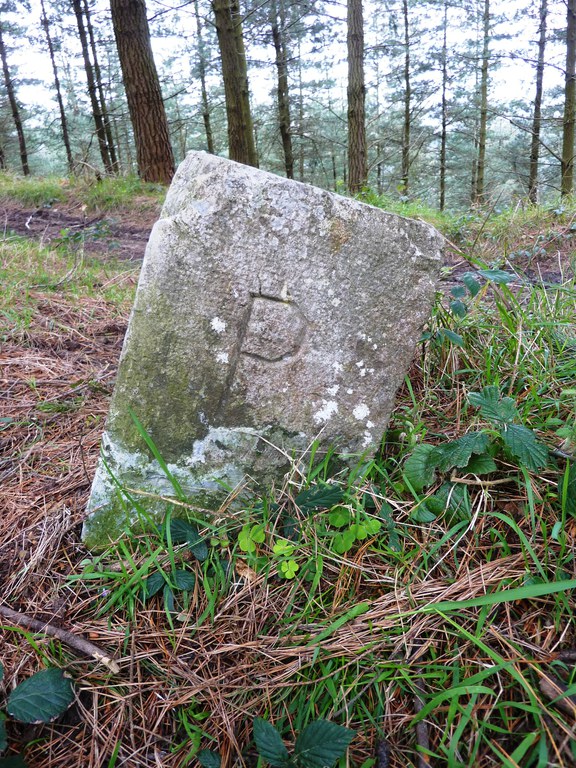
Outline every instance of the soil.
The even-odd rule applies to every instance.
[[[134,200],[133,207],[95,214],[86,212],[83,205],[76,201],[68,201],[38,208],[24,206],[14,201],[0,201],[0,215],[4,231],[21,236],[39,240],[48,245],[82,243],[85,254],[105,259],[111,258],[132,261],[142,260],[151,229],[159,214],[159,207],[148,198],[141,201]]]
[[[151,229],[159,215],[160,206],[148,198],[132,199],[131,208],[122,208],[103,213],[87,213],[82,203],[73,199],[50,206],[36,208],[24,206],[15,201],[0,201],[0,215],[4,231],[39,240],[47,244],[82,243],[85,254],[94,256],[103,260],[113,259],[138,262],[142,260]],[[571,278],[575,273],[576,234],[570,226],[560,227],[551,232],[538,248],[532,245],[542,239],[541,232],[525,233],[525,242],[508,260],[504,268],[519,273],[519,282],[540,282],[556,284]],[[442,280],[445,293],[461,280],[462,274],[475,270],[457,245],[448,242],[445,253],[446,274]],[[497,252],[496,243],[495,260],[501,261],[502,254]],[[485,251],[481,244],[479,250]],[[486,260],[487,254],[481,256]]]

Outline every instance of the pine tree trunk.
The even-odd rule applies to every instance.
[[[404,44],[405,49],[404,68],[404,113],[402,137],[402,151],[401,172],[400,189],[401,193],[405,198],[409,195],[410,154],[411,130],[411,71],[410,48],[408,5],[407,0],[403,0]]]
[[[441,129],[440,158],[439,207],[442,212],[445,208],[446,196],[447,151],[447,134],[448,116],[447,93],[448,78],[447,63],[447,38],[448,16],[448,5],[447,0],[444,0],[443,31],[443,38],[441,58],[442,83],[441,90]]]
[[[298,54],[297,58],[298,62],[298,132],[299,136],[298,155],[298,177],[300,181],[304,181],[305,158],[304,153],[304,94],[301,50],[301,41],[299,37],[298,42]]]
[[[82,52],[88,87],[88,93],[90,100],[92,111],[101,158],[105,169],[107,173],[111,173],[113,169],[107,145],[106,134],[101,108],[97,96],[97,88],[92,63],[90,59],[88,41],[81,2],[81,0],[72,0],[72,4],[76,19],[78,31]]]
[[[364,51],[364,37],[362,0],[348,0],[347,7],[347,33],[348,79],[347,97],[348,105],[348,189],[353,194],[360,192],[367,184],[368,175],[365,112]]]
[[[196,22],[198,47],[198,66],[201,89],[202,116],[205,130],[208,153],[215,154],[215,150],[213,134],[211,123],[210,108],[206,83],[206,71],[205,50],[204,41],[202,33],[202,26],[199,11],[198,0],[194,0],[194,6]]]
[[[489,63],[490,5],[490,0],[484,0],[483,23],[483,44],[480,83],[480,115],[478,136],[476,170],[473,197],[473,203],[480,204],[484,201],[485,191],[485,165],[487,134],[488,110],[488,85]]]
[[[168,184],[171,180],[175,169],[173,152],[170,141],[168,124],[157,71],[154,61],[144,0],[111,0],[112,20],[135,142],[137,161],[140,176],[143,180]]]
[[[94,34],[89,8],[87,0],[84,0],[84,12],[86,20],[86,27],[90,44],[94,72],[94,76],[98,97],[107,146],[107,149],[110,159],[112,173],[119,173],[119,165],[114,141],[103,87]]]
[[[576,111],[576,0],[567,0],[566,64],[565,77],[565,99],[563,123],[563,134],[561,172],[561,197],[569,196],[573,191],[574,161],[575,125]]]
[[[250,107],[246,57],[243,39],[239,0],[211,0],[214,14],[220,53],[224,86],[228,128],[229,158],[238,162],[257,167],[258,163]]]
[[[6,93],[10,105],[12,116],[18,139],[22,172],[26,177],[30,174],[25,138],[18,104],[8,66],[6,50],[2,33],[2,24],[0,20],[0,58],[2,65]]]
[[[42,13],[41,22],[45,33],[48,49],[53,71],[58,107],[59,107],[62,136],[67,158],[68,171],[72,174],[74,167],[74,162],[71,147],[68,129],[68,124],[61,91],[61,88],[55,56],[53,43],[51,38],[48,18],[46,12],[44,0],[41,0],[41,9]]]
[[[528,198],[533,204],[538,202],[538,178],[541,123],[541,112],[543,96],[543,82],[547,27],[547,0],[541,0],[539,15],[539,30],[538,55],[536,73],[536,87],[532,125],[532,132],[530,156],[530,164],[528,188]]]
[[[279,126],[282,143],[286,176],[290,179],[294,179],[294,161],[291,132],[291,121],[289,95],[287,53],[285,38],[285,31],[282,16],[279,17],[276,1],[273,0],[271,4],[270,16],[272,37],[275,51],[275,61],[277,73],[277,91]]]

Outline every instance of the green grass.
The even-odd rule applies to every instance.
[[[73,199],[80,204],[85,204],[88,211],[108,212],[126,207],[137,210],[138,206],[149,204],[157,205],[162,202],[167,189],[161,185],[143,182],[136,177],[105,177],[101,179],[81,178],[52,178],[30,177],[23,178],[3,171],[0,175],[0,199],[12,200],[31,207],[47,207]]]
[[[165,528],[132,534],[105,552],[83,559],[67,586],[76,593],[84,623],[107,622],[111,631],[126,632],[120,681],[103,682],[98,672],[86,672],[87,683],[104,691],[107,707],[117,706],[111,765],[134,728],[161,721],[172,735],[166,751],[181,765],[195,764],[197,751],[208,749],[228,755],[230,765],[255,764],[251,725],[258,716],[274,724],[290,746],[309,723],[321,717],[353,729],[357,734],[349,750],[350,765],[373,768],[379,743],[387,742],[397,764],[418,766],[418,753],[426,752],[432,765],[459,768],[496,765],[541,768],[576,764],[574,717],[557,699],[576,694],[575,672],[560,652],[576,648],[574,617],[576,502],[576,288],[573,278],[551,286],[521,273],[508,285],[494,272],[488,278],[476,275],[479,290],[445,291],[439,297],[414,364],[402,388],[379,455],[365,465],[331,479],[331,461],[312,458],[304,480],[296,474],[283,490],[238,509],[227,509],[211,523],[199,517],[176,488]],[[80,302],[103,294],[118,307],[128,305],[131,288],[120,288],[110,266],[85,263],[66,287],[50,288],[71,266],[68,255],[8,239],[0,248],[0,278],[6,287],[0,310],[24,330],[35,318],[38,290]],[[571,247],[571,210],[560,213],[531,208],[486,216],[475,212],[468,219],[433,216],[475,265],[509,270],[519,262],[510,255],[535,243],[548,250]],[[472,432],[487,434],[492,469],[484,475],[465,466],[434,464],[426,482],[415,483],[407,463],[424,445],[445,449]],[[504,437],[511,424],[525,428],[548,451],[545,462],[533,467],[511,450]],[[184,511],[208,547],[207,558],[196,558],[189,542],[173,537],[169,520]],[[501,407],[515,414],[498,422],[470,396],[490,386],[498,387]],[[140,712],[132,703],[129,718],[121,714],[134,677],[154,693]],[[142,586],[161,569],[175,601],[172,607],[164,592],[143,600]],[[194,588],[178,590],[178,572],[194,574]],[[400,212],[429,219],[433,214],[413,206]],[[162,701],[162,719],[149,713],[151,699]],[[559,698],[546,693],[546,680],[559,683]],[[134,494],[127,502],[146,517]]]

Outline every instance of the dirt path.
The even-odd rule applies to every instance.
[[[159,214],[159,209],[148,200],[141,206],[136,205],[131,209],[96,214],[87,212],[82,204],[77,202],[68,202],[35,208],[4,200],[0,204],[0,221],[4,232],[41,241],[47,245],[74,244],[82,244],[86,254],[104,258],[111,257],[122,260],[137,261],[142,259],[151,229]]]

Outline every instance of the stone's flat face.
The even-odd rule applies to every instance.
[[[121,531],[132,513],[123,509],[110,470],[147,512],[160,513],[166,502],[151,502],[148,494],[174,496],[174,482],[201,508],[217,509],[231,488],[279,481],[293,459],[297,461],[317,438],[323,446],[358,456],[377,449],[393,406],[394,395],[407,370],[422,327],[429,315],[441,258],[441,238],[433,228],[324,191],[203,153],[191,153],[179,168],[149,242],[123,352],[103,445],[103,457],[95,477],[84,534],[89,545]],[[172,481],[152,457],[130,413],[136,414],[169,468]]]

